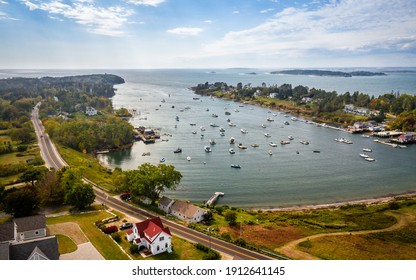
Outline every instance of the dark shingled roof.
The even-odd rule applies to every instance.
[[[9,243],[7,242],[5,243],[0,243],[0,260],[9,260]]]
[[[14,223],[10,222],[11,223],[1,224],[0,225],[0,242],[9,241],[14,240]]]
[[[40,251],[50,260],[59,260],[58,242],[56,236],[48,236],[40,239],[21,242],[10,244],[10,260],[27,260],[31,255],[35,249]]]
[[[46,228],[46,219],[45,215],[36,215],[34,216],[30,216],[21,218],[17,218],[13,220],[17,226],[17,232],[22,232],[39,229]]]

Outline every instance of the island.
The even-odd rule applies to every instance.
[[[272,74],[278,74],[297,75],[301,75],[322,76],[326,76],[343,77],[364,76],[382,76],[387,74],[380,72],[359,71],[347,72],[338,71],[322,70],[304,70],[298,69],[300,70],[291,70],[273,71],[269,73]]]

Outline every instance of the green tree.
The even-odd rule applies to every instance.
[[[27,187],[19,189],[10,192],[6,194],[3,200],[3,208],[5,212],[12,215],[17,218],[17,217],[21,217],[28,216],[34,213],[34,211],[38,208],[39,202],[38,195],[37,197],[36,189],[31,187]]]
[[[236,224],[237,215],[235,211],[231,210],[228,210],[224,215],[225,219],[229,224],[230,225],[232,226]]]
[[[125,173],[124,185],[123,189],[130,191],[135,195],[143,195],[151,199],[153,205],[158,198],[159,198],[161,193],[168,189],[174,190],[179,183],[182,177],[181,173],[175,170],[175,166],[171,165],[160,164],[156,166],[149,163],[146,163],[139,166],[137,170],[133,170],[127,171]]]
[[[65,203],[72,205],[81,210],[86,208],[86,207],[91,205],[94,201],[95,199],[95,195],[92,186],[88,184],[82,182],[78,182],[76,183],[71,188],[71,189],[66,192],[65,197]]]
[[[44,177],[48,170],[46,167],[42,166],[43,167],[29,167],[19,178],[21,181],[26,182],[30,182],[33,187],[35,182],[35,181],[39,180]]]

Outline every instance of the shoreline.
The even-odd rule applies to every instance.
[[[276,208],[255,208],[249,209],[255,211],[259,210],[263,211],[280,212],[299,211],[318,210],[325,210],[323,209],[334,210],[339,209],[343,206],[354,205],[363,205],[367,206],[378,205],[386,204],[394,201],[408,199],[416,198],[416,191],[412,191],[414,192],[410,192],[394,195],[393,194],[384,196],[364,199],[346,201],[342,202],[328,203],[312,205],[295,206]]]

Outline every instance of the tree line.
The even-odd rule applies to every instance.
[[[196,94],[207,95],[218,93],[223,96],[227,94],[237,100],[256,100],[256,97],[267,97],[280,100],[288,100],[292,101],[299,106],[303,106],[311,110],[315,116],[319,116],[325,113],[339,112],[343,110],[347,104],[351,104],[357,107],[362,107],[380,112],[372,117],[378,121],[382,121],[388,113],[396,115],[398,119],[409,118],[409,112],[416,110],[416,96],[410,94],[388,93],[375,97],[357,91],[353,93],[347,92],[343,94],[339,94],[335,91],[327,91],[320,89],[310,88],[300,85],[294,87],[290,84],[274,85],[267,85],[263,82],[261,86],[253,86],[250,84],[243,85],[240,81],[236,86],[229,85],[223,82],[218,82],[211,84],[207,82],[191,88]],[[410,126],[408,121],[407,124],[396,124],[405,128],[409,130],[416,130],[416,126]],[[304,100],[308,98],[309,102]]]

